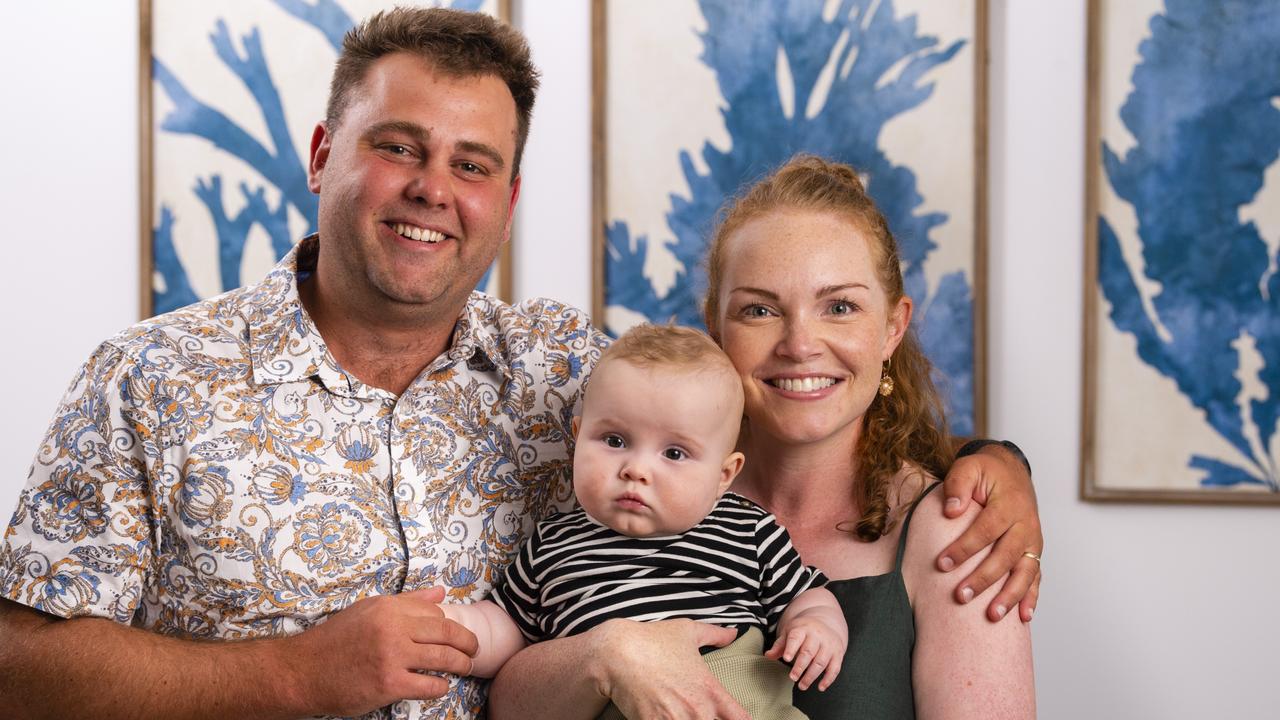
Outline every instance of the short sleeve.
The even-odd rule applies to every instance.
[[[98,616],[129,623],[138,605],[152,556],[153,520],[147,476],[146,429],[155,428],[154,413],[139,400],[130,363],[117,348],[104,343],[81,368],[61,402],[37,454],[0,548],[0,596],[59,617]]]
[[[505,611],[518,626],[523,636],[530,642],[538,642],[547,638],[541,623],[542,617],[538,578],[534,560],[538,554],[538,548],[541,544],[541,524],[522,547],[515,560],[505,571],[502,579],[493,589],[489,598]]]
[[[760,601],[766,614],[768,632],[773,635],[786,608],[798,595],[811,588],[824,586],[829,581],[818,569],[804,565],[785,528],[778,524],[772,515],[768,515],[757,524],[756,533],[761,575]]]

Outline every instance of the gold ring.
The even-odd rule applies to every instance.
[[[1033,559],[1038,563],[1042,562],[1040,556],[1034,553],[1030,552],[1024,552],[1022,557],[1027,557]]]

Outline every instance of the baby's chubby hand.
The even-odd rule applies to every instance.
[[[801,690],[807,690],[814,681],[821,677],[818,687],[819,692],[827,689],[839,674],[847,646],[847,628],[842,617],[830,618],[829,613],[813,610],[798,613],[781,627],[776,641],[766,653],[765,657],[790,663],[792,667],[790,677]]]

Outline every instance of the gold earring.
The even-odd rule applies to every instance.
[[[892,394],[895,386],[892,377],[890,377],[889,372],[891,362],[891,358],[885,361],[882,373],[882,377],[880,381],[878,391],[881,396],[886,397]]]

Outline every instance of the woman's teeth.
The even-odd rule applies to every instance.
[[[811,377],[804,378],[785,378],[772,381],[772,384],[785,391],[794,392],[811,392],[829,387],[837,382],[834,378],[826,377],[817,378]]]
[[[392,226],[394,232],[406,238],[418,241],[430,243],[438,243],[446,237],[443,233],[422,228],[403,223],[394,223]]]

